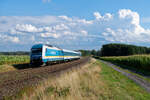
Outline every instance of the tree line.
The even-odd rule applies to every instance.
[[[0,55],[29,55],[31,53],[27,51],[17,51],[15,52],[0,52]]]
[[[82,54],[82,56],[126,56],[130,55],[143,54],[150,54],[150,48],[142,46],[131,45],[125,44],[113,43],[109,43],[111,44],[107,44],[103,45],[101,49],[99,50],[79,50]]]
[[[92,49],[94,50],[78,50],[81,52],[82,56],[101,56],[101,51],[100,50],[96,50]]]
[[[150,48],[146,47],[132,45],[122,44],[106,44],[102,46],[101,51],[101,56],[125,56],[139,54],[150,54]]]

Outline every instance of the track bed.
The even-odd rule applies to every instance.
[[[81,59],[69,62],[53,65],[43,67],[35,68],[24,69],[22,70],[8,72],[2,73],[0,75],[0,100],[4,99],[4,97],[8,97],[14,95],[18,92],[23,88],[27,86],[35,85],[39,83],[39,82],[53,74],[57,75],[58,74],[59,76],[59,73],[70,68],[77,67],[78,67],[84,64],[89,61],[90,58],[86,57],[85,58],[81,58]]]

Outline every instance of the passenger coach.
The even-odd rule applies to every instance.
[[[37,45],[33,45],[31,49],[30,59],[30,63],[33,64],[46,64],[56,62],[60,62],[72,60],[76,59],[80,59],[81,55],[81,53],[76,51],[69,50],[63,49],[57,47],[51,46],[53,45],[38,44]]]

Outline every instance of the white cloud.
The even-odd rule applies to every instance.
[[[13,42],[18,43],[19,42],[19,38],[17,37],[9,37],[9,39]]]
[[[118,14],[119,12],[119,18],[123,19],[127,19],[130,20],[131,24],[139,25],[139,19],[140,21],[139,14],[136,12],[134,12],[128,9],[123,9],[119,10]]]
[[[59,38],[61,36],[59,34],[53,33],[41,33],[41,37],[47,38],[50,37],[55,38]]]
[[[16,30],[26,32],[42,32],[44,30],[41,28],[37,28],[34,26],[30,24],[17,24],[16,26]]]
[[[102,15],[98,12],[94,12],[94,16],[95,16],[97,20],[108,20],[113,18],[113,17],[110,13],[106,13],[104,16],[100,16]]]
[[[57,16],[60,18],[67,21],[72,21],[72,18],[70,18],[66,16]]]
[[[6,35],[2,34],[4,35],[0,35],[1,42],[3,43],[4,42],[8,42],[19,43],[20,42],[19,38],[15,36],[10,36]]]
[[[106,13],[103,18],[106,20],[109,20],[113,18],[113,15],[109,14],[111,13]]]
[[[150,42],[150,40],[147,38],[150,38],[150,33],[149,29],[145,29],[139,24],[140,20],[139,14],[136,12],[134,12],[128,9],[122,9],[120,10],[119,10],[118,14],[115,15],[115,18],[113,18],[112,15],[106,14],[103,16],[102,16],[97,12],[96,20],[97,19],[98,19],[97,23],[98,21],[99,23],[95,25],[101,27],[104,29],[101,33],[103,34],[101,34],[106,41],[115,42],[132,43],[145,43]],[[107,16],[111,16],[112,17],[108,17],[109,18],[107,19],[111,19],[113,20],[105,21],[107,17],[104,17],[107,15]],[[100,19],[104,19],[102,20],[98,20]],[[95,13],[94,15],[96,15]],[[100,23],[101,22],[103,23]]]
[[[45,27],[42,29],[48,32],[51,32],[52,31],[52,27]]]
[[[150,42],[150,29],[144,29],[140,24],[140,17],[138,13],[130,10],[128,9],[121,9],[116,13],[112,14],[108,13],[102,15],[98,12],[94,12],[95,19],[91,20],[81,19],[76,17],[60,16],[21,16],[23,17],[17,16],[0,16],[0,38],[2,43],[5,44],[13,42],[14,44],[19,43],[23,45],[25,44],[27,45],[31,45],[37,43],[48,43],[52,44],[63,45],[64,47],[68,47],[81,48],[83,47],[92,48],[100,46],[102,43],[107,42],[105,43],[111,42],[132,43],[146,43]]]
[[[89,24],[93,24],[93,21],[88,21],[84,19],[78,19],[77,22],[80,23],[87,25]]]
[[[94,12],[94,15],[96,18],[98,20],[102,18],[101,14],[98,12]]]
[[[53,27],[54,30],[61,30],[70,29],[66,26],[68,25],[63,24],[59,24]]]
[[[10,29],[9,33],[10,31],[10,34],[21,34],[19,35],[23,34],[22,35],[25,33],[18,31],[17,31],[14,29]]]
[[[88,35],[88,32],[84,30],[81,30],[81,34],[86,35],[84,36]]]

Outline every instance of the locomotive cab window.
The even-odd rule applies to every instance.
[[[42,53],[42,48],[37,48],[39,49],[32,49],[32,54],[37,54]]]

